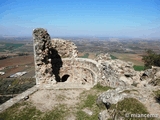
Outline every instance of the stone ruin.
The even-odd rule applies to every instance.
[[[97,106],[105,105],[106,109],[100,112],[98,116],[99,120],[105,120],[109,118],[113,118],[110,116],[113,115],[113,111],[110,111],[109,108],[111,104],[116,104],[120,101],[124,100],[126,98],[134,98],[138,100],[142,103],[146,104],[147,108],[152,115],[156,113],[152,111],[153,107],[149,105],[153,105],[157,115],[160,114],[159,110],[160,108],[156,105],[159,103],[153,102],[155,97],[150,97],[153,93],[151,92],[159,89],[160,81],[160,67],[152,67],[152,69],[145,70],[140,72],[133,69],[133,64],[130,62],[125,62],[118,59],[116,60],[112,60],[109,54],[100,54],[93,60],[85,58],[78,58],[77,55],[78,52],[74,43],[65,40],[59,39],[53,39],[52,41],[47,31],[41,28],[33,30],[34,46],[35,67],[36,73],[36,81],[38,85],[49,85],[54,89],[54,84],[59,82],[63,82],[71,84],[77,84],[82,86],[86,85],[90,85],[92,88],[95,84],[99,83],[104,86],[109,86],[117,89],[111,89],[99,95],[96,101]],[[117,117],[117,113],[115,111],[116,119],[125,119],[122,117]],[[65,85],[62,86],[65,88]]]
[[[50,36],[45,29],[41,28],[38,28],[33,31],[34,49],[35,68],[36,78],[36,84],[39,85],[48,85],[52,86],[54,84],[59,83],[57,82],[73,83],[81,85],[95,85],[99,76],[99,69],[98,64],[96,61],[88,59],[83,58],[79,58],[77,57],[78,53],[76,45],[72,42],[65,40],[59,39],[55,39],[51,40]]]
[[[52,86],[55,84],[60,82],[76,84],[81,85],[87,85],[94,86],[98,82],[102,84],[102,85],[109,86],[115,88],[121,86],[131,86],[143,87],[147,85],[153,84],[157,84],[158,83],[153,83],[154,79],[158,79],[158,81],[160,77],[159,72],[159,68],[155,68],[153,73],[151,68],[149,71],[144,71],[140,72],[133,69],[133,64],[130,62],[125,62],[118,59],[117,60],[113,60],[111,59],[109,54],[101,54],[96,57],[95,60],[93,60],[86,58],[78,58],[78,53],[76,45],[72,42],[67,40],[59,39],[52,39],[45,29],[41,28],[38,28],[33,31],[34,49],[35,68],[36,78],[36,84],[39,85],[47,85]],[[152,77],[150,76],[158,76],[158,78]],[[151,74],[153,75],[148,75]]]
[[[153,105],[153,98],[151,97],[152,91],[158,90],[160,85],[160,67],[152,67],[152,69],[148,69],[140,72],[133,69],[133,64],[129,62],[125,62],[120,60],[112,60],[109,54],[100,54],[93,60],[85,58],[78,58],[78,53],[76,45],[72,42],[66,40],[58,39],[53,39],[52,41],[50,36],[44,28],[38,28],[33,31],[34,49],[35,70],[36,76],[36,84],[38,85],[31,88],[23,93],[18,95],[12,99],[9,100],[0,106],[0,112],[2,112],[9,107],[33,93],[41,88],[40,86],[50,86],[55,89],[56,83],[68,83],[72,85],[75,84],[82,85],[80,86],[88,85],[92,87],[99,82],[102,86],[109,86],[117,89],[112,89],[105,92],[100,95],[97,100],[97,104],[102,103],[106,105],[114,104],[126,98],[132,97],[137,99],[143,103],[148,104],[148,99]],[[99,115],[99,120],[105,120],[109,112],[108,110],[103,110]],[[157,113],[160,114],[159,109],[157,106]],[[62,88],[65,88],[65,84],[63,84]],[[126,93],[125,91],[131,91],[130,93]],[[158,105],[155,102],[154,107]],[[154,113],[152,110],[150,113]]]
[[[88,84],[94,86],[98,82],[104,86],[109,86],[117,89],[111,89],[99,95],[96,101],[96,105],[105,105],[106,109],[99,113],[99,120],[105,120],[109,118],[113,115],[113,111],[108,110],[111,104],[116,104],[126,98],[134,98],[138,100],[142,103],[146,104],[147,108],[151,114],[160,114],[160,108],[157,103],[153,96],[153,91],[159,90],[160,80],[160,67],[153,67],[144,71],[139,72],[134,70],[132,62],[125,62],[118,59],[116,60],[112,60],[109,54],[100,54],[93,60],[85,58],[77,58],[77,53],[76,46],[71,42],[65,40],[61,40],[57,39],[51,40],[49,34],[43,29],[36,29],[33,31],[34,41],[35,55],[36,77],[37,84],[43,84],[43,83],[51,85],[56,82],[61,82],[76,83],[82,85]],[[116,119],[125,119],[122,117],[117,118],[117,113],[115,111]],[[152,110],[153,108],[156,112]],[[154,105],[153,107],[150,105]]]
[[[36,83],[38,84],[54,81],[55,77],[54,73],[53,75],[53,70],[52,70],[54,66],[53,65],[53,61],[50,61],[54,58],[57,59],[61,57],[57,56],[58,55],[57,51],[53,49],[51,43],[50,39],[51,39],[49,35],[46,30],[42,29],[36,29],[33,31],[34,47],[34,57],[35,63],[36,79]]]

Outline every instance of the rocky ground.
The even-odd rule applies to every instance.
[[[130,119],[136,120],[137,118],[133,118],[123,115],[127,113],[132,114],[153,114],[158,116],[150,118],[142,117],[137,119],[144,120],[150,120],[154,119],[156,120],[160,119],[160,68],[155,66],[150,69],[145,70],[140,72],[133,69],[133,64],[130,62],[125,62],[118,59],[112,60],[109,54],[100,54],[95,58],[97,71],[98,83],[94,87],[91,85],[83,85],[71,83],[61,83],[55,79],[59,74],[59,68],[62,67],[62,62],[61,57],[68,57],[73,58],[77,57],[77,53],[76,46],[70,42],[61,40],[52,41],[49,35],[46,30],[41,28],[33,30],[33,34],[35,53],[35,57],[36,79],[39,81],[36,87],[31,88],[31,91],[27,91],[12,99],[7,103],[0,106],[1,108],[5,108],[7,109],[1,109],[2,113],[0,113],[0,120],[19,120],[24,119],[29,120],[31,119],[38,120],[40,119],[45,120],[106,120],[110,119],[117,120],[126,120]],[[159,91],[158,99],[155,91]],[[6,107],[7,105],[11,108]],[[13,102],[18,104],[13,104]]]
[[[157,91],[160,90],[160,68],[154,66],[150,69],[148,69],[144,71],[135,71],[133,68],[133,64],[129,62],[125,62],[120,60],[111,60],[110,55],[108,54],[100,54],[95,60],[99,63],[101,64],[102,70],[101,69],[102,78],[100,81],[101,85],[105,86],[109,86],[117,89],[113,90],[110,90],[106,92],[101,94],[98,99],[103,103],[109,107],[110,104],[116,104],[126,98],[134,98],[141,102],[146,107],[150,114],[154,114],[159,116],[160,118],[160,101],[155,99],[155,92],[153,91]],[[102,120],[107,119],[104,114],[102,114],[101,119]],[[105,113],[106,115],[106,110]]]
[[[99,116],[99,120],[106,120],[110,118],[116,120],[120,120],[121,118],[122,117],[113,118],[113,114],[112,116],[110,112],[114,110],[109,108],[102,109],[98,107],[99,102],[103,103],[103,105],[117,104],[118,102],[122,101],[127,98],[134,98],[136,99],[145,106],[150,114],[155,114],[160,115],[160,104],[156,100],[154,91],[160,90],[159,86],[152,86],[152,85],[141,88],[133,86],[120,86],[115,89],[116,88],[111,88],[106,86],[102,86],[98,83],[95,87],[92,88],[88,87],[88,89],[80,88],[80,86],[78,86],[74,85],[75,88],[70,88],[74,86],[73,85],[62,83],[55,85],[55,89],[40,89],[36,92],[29,96],[29,99],[22,101],[0,114],[1,117],[4,118],[3,116],[7,116],[13,119],[13,120],[17,120],[14,118],[21,119],[22,117],[26,117],[27,114],[32,114],[27,112],[30,111],[35,114],[31,115],[27,115],[27,119],[34,119],[38,120],[43,118],[45,120],[49,119],[58,120],[78,120],[82,119],[89,120],[97,120]],[[141,120],[145,120],[145,118],[141,118]],[[157,120],[160,118],[155,118],[155,120]],[[55,115],[57,114],[58,116]],[[8,119],[7,117],[6,120]]]
[[[35,106],[36,106],[36,108],[43,112],[47,111],[48,110],[52,110],[52,109],[60,104],[64,104],[68,106],[70,108],[74,108],[79,101],[80,103],[79,95],[85,90],[83,89],[72,89],[64,90],[66,89],[63,89],[59,90],[40,90],[35,93],[30,97],[29,101]]]

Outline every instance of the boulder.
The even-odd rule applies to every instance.
[[[84,112],[90,116],[94,113],[90,110],[91,109],[86,108],[85,107],[82,111]]]
[[[100,112],[98,118],[98,120],[107,120],[111,117],[110,116],[108,112],[108,110],[103,110],[105,111]]]
[[[160,71],[158,71],[155,75],[156,79],[160,79]]]
[[[119,88],[118,88],[114,90],[111,89],[106,92],[102,93],[99,97],[98,95],[97,101],[97,105],[101,104],[101,102],[105,104],[104,105],[107,107],[105,108],[109,108],[111,104],[115,104],[120,101],[124,99],[127,95],[126,93],[121,93],[125,90],[123,89],[125,88],[121,87]]]

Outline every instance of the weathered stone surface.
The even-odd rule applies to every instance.
[[[98,120],[106,120],[110,118],[110,116],[108,112],[108,110],[103,110],[105,111],[100,112],[98,118]]]
[[[149,84],[156,85],[160,84],[160,72],[159,74],[160,68],[158,67],[154,67],[151,69],[146,70],[141,72],[137,71],[136,72],[133,68],[133,63],[129,62],[125,62],[117,59],[115,60],[111,60],[109,54],[103,55],[104,54],[100,54],[95,60],[100,64],[99,68],[100,68],[101,79],[98,81],[103,85],[104,85],[116,88],[116,87],[121,86],[128,86],[133,85],[139,87],[145,87]],[[106,57],[107,56],[109,57]]]
[[[94,113],[90,110],[91,109],[86,108],[85,107],[82,111],[84,112],[90,116]]]
[[[116,89],[115,90],[111,89],[106,92],[102,93],[98,98],[97,100],[97,104],[100,103],[101,100],[103,104],[104,102],[104,106],[105,104],[107,108],[109,108],[111,104],[115,104],[124,99],[127,95],[126,93],[121,93],[123,92],[125,88],[121,87],[120,87]]]
[[[160,71],[158,71],[155,75],[156,78],[160,79]]]
[[[119,60],[109,60],[105,61],[99,61],[99,64],[101,64],[100,69],[101,67],[102,82],[101,80],[102,84],[104,84],[108,86],[115,87],[122,86],[126,86],[126,84],[131,85],[133,83],[132,76],[133,78],[136,74],[133,68],[132,66],[132,68],[130,67],[131,65]],[[124,79],[122,79],[122,78],[123,75],[123,78],[126,78]]]
[[[105,62],[107,60],[111,60],[110,54],[107,53],[105,54],[102,53],[100,54],[94,59],[98,62]]]
[[[42,28],[36,28],[38,29],[34,29],[33,33],[34,47],[34,52],[35,64],[36,78],[36,82],[37,84],[44,83],[50,83],[50,82],[55,80],[55,76],[53,74],[52,70],[53,65],[51,60],[53,51],[52,48],[50,35],[46,32],[48,31]]]
[[[107,116],[111,115],[109,111],[108,113],[111,104],[116,104],[126,98],[134,98],[138,100],[146,106],[147,106],[148,112],[149,110],[151,114],[158,114],[159,116],[160,112],[160,107],[157,103],[152,92],[157,90],[160,89],[158,86],[154,87],[156,86],[151,86],[147,85],[149,86],[139,88],[137,87],[129,86],[123,87],[119,87],[116,89],[109,90],[99,95],[97,99],[97,105],[99,105],[99,106],[103,104],[104,105],[105,105],[107,109],[104,111],[100,113],[104,113],[103,112],[107,114]],[[105,114],[103,114],[99,116],[101,116],[101,117],[105,118]],[[107,110],[108,108],[108,112]],[[123,112],[122,110],[121,112]]]
[[[44,28],[38,28],[33,31],[34,49],[35,66],[36,76],[36,83],[41,85],[42,84],[47,84],[47,86],[43,86],[42,88],[56,89],[60,89],[64,88],[64,84],[53,84],[59,82],[66,82],[66,88],[73,88],[73,85],[73,84],[77,84],[74,87],[77,88],[89,87],[94,85],[98,82],[105,86],[110,86],[117,89],[113,90],[113,89],[103,93],[99,96],[97,100],[97,104],[104,105],[107,109],[98,115],[100,120],[105,120],[111,117],[110,116],[107,110],[111,104],[115,104],[120,101],[127,97],[133,97],[137,99],[143,103],[144,101],[147,105],[148,103],[147,99],[151,101],[147,107],[152,109],[154,109],[150,110],[151,114],[153,110],[157,111],[158,114],[160,114],[160,109],[153,99],[153,97],[150,97],[153,89],[159,89],[158,85],[160,85],[160,67],[153,67],[150,69],[140,72],[134,71],[132,62],[126,62],[119,60],[111,60],[110,54],[102,54],[98,55],[96,59],[94,60],[83,58],[77,58],[77,52],[78,54],[77,48],[74,43],[65,40],[59,39],[55,39],[51,40],[50,36]],[[22,99],[28,98],[28,95],[37,90],[37,88],[33,88],[28,91],[19,95],[0,106],[0,112],[11,106],[15,103]],[[88,109],[84,109],[83,111],[90,115],[94,114]],[[79,86],[82,85],[83,87]]]
[[[119,80],[124,82],[129,85],[133,84],[133,80],[130,78],[125,77],[127,76],[121,76],[119,79]]]
[[[83,59],[77,58],[77,52],[78,54],[77,48],[74,43],[66,40],[60,39],[53,39],[51,42],[51,39],[49,35],[45,29],[39,28],[33,31],[34,46],[35,54],[35,60],[36,76],[37,84],[45,83],[46,84],[52,84],[58,82],[70,82],[82,84],[90,84],[94,85],[98,82],[99,82],[104,85],[113,87],[115,88],[121,86],[128,86],[133,85],[139,87],[144,87],[148,85],[148,83],[150,83],[156,85],[157,83],[153,83],[153,80],[159,80],[160,76],[159,69],[160,68],[154,67],[151,69],[146,70],[143,72],[138,72],[133,69],[133,63],[129,62],[125,62],[117,59],[115,60],[111,60],[111,58],[109,54],[99,54],[95,60]]]
[[[78,55],[77,46],[72,42],[67,40],[59,39],[52,39],[51,41],[52,43],[52,47],[56,49],[57,50],[59,55],[63,58],[76,58]]]
[[[40,28],[33,30],[34,48],[35,63],[36,73],[36,83],[42,85],[48,84],[51,85],[58,82],[62,82],[77,83],[83,85],[87,84],[94,85],[96,84],[100,74],[99,73],[99,65],[96,61],[88,59],[77,58],[77,54],[78,54],[77,48],[73,42],[68,41],[61,39],[53,39],[51,42],[51,39],[49,35],[45,29]]]
[[[66,82],[73,83],[77,83],[83,85],[84,85],[88,84],[93,85],[97,84],[98,80],[98,75],[99,71],[98,64],[97,62],[89,59],[80,58],[76,58],[71,60],[70,58],[64,58],[62,59],[63,63],[63,67],[60,70],[60,74],[59,74],[61,78],[65,75],[69,75],[69,77]]]
[[[143,82],[145,86],[150,85],[151,85],[155,86],[160,85],[160,67],[154,67],[156,66],[152,67],[151,69],[148,69],[144,71],[139,74],[141,82],[139,82],[139,84],[143,84]]]

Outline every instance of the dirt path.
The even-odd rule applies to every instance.
[[[48,110],[52,110],[52,109],[60,104],[64,104],[68,106],[69,108],[74,107],[75,107],[78,102],[80,102],[79,95],[85,90],[83,89],[72,89],[64,90],[66,89],[63,89],[59,90],[39,90],[30,97],[29,101],[33,103],[34,107],[35,105],[38,110],[39,108],[39,110],[44,112]]]

